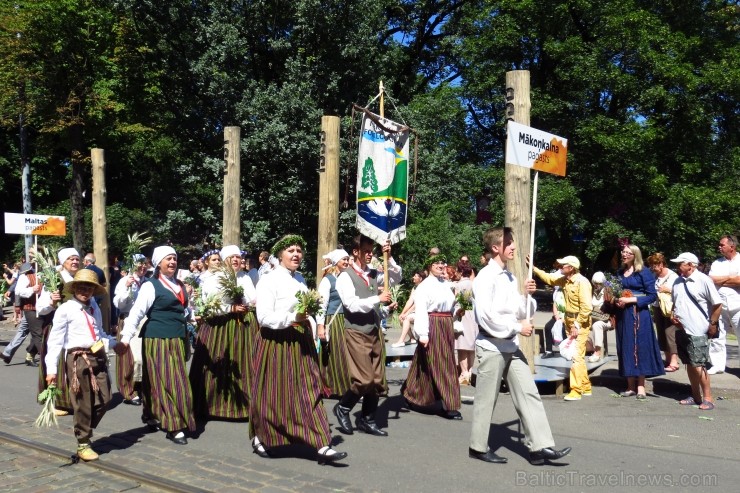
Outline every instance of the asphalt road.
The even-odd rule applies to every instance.
[[[638,487],[648,487],[642,491],[737,491],[740,478],[740,395],[732,384],[717,392],[717,409],[708,412],[676,403],[687,391],[681,382],[656,386],[647,401],[617,397],[622,381],[603,375],[590,398],[568,403],[554,396],[550,387],[541,389],[557,447],[572,446],[574,451],[558,464],[538,467],[529,465],[521,428],[509,394],[501,394],[490,431],[490,447],[510,460],[506,465],[488,464],[467,458],[474,388],[464,387],[463,421],[455,422],[403,409],[399,390],[407,369],[389,367],[390,395],[381,402],[379,424],[388,430],[390,437],[378,438],[356,432],[352,437],[334,431],[336,448],[350,454],[340,466],[318,466],[307,450],[291,450],[281,459],[262,459],[253,454],[247,438],[247,423],[214,421],[205,423],[187,446],[177,446],[164,439],[164,433],[147,433],[140,423],[140,408],[122,405],[119,394],[96,432],[94,445],[101,454],[100,463],[117,464],[129,469],[179,481],[209,491],[384,491],[478,492],[491,490],[518,491],[546,488],[551,491],[633,491]],[[61,466],[56,459],[39,460],[39,454],[23,447],[11,446],[0,438],[0,491],[73,491],[100,491],[153,490],[92,473],[89,465]],[[39,430],[32,426],[39,409],[35,402],[36,369],[25,366],[19,353],[11,366],[0,365],[0,432],[73,451],[75,443],[71,428],[72,417],[61,417],[59,428]],[[8,341],[13,327],[0,326],[0,347]],[[336,401],[325,401],[328,413]],[[34,464],[30,473],[22,464]]]

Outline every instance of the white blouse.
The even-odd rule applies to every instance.
[[[448,282],[441,280],[434,276],[429,276],[417,286],[415,293],[415,309],[414,330],[420,338],[428,337],[429,331],[429,312],[444,312],[452,314],[455,308],[456,302],[452,284]]]
[[[308,291],[304,278],[299,272],[292,273],[283,266],[278,266],[266,276],[261,277],[256,289],[256,309],[257,319],[260,326],[275,329],[286,329],[296,322],[296,313],[295,309],[298,302],[296,295],[299,291],[304,292]]]

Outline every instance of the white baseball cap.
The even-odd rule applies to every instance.
[[[671,260],[671,262],[678,263],[689,262],[698,265],[699,263],[697,256],[692,253],[688,252],[684,252],[677,257]]]

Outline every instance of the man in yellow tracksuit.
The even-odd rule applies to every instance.
[[[580,265],[579,259],[574,256],[567,256],[556,261],[562,266],[559,273],[550,274],[535,267],[533,271],[542,281],[552,286],[560,286],[564,291],[566,311],[564,323],[569,336],[576,338],[576,351],[573,357],[570,372],[570,391],[563,399],[567,401],[579,401],[583,395],[589,396],[593,393],[585,360],[586,347],[591,326],[592,298],[592,286],[588,279],[579,273]]]

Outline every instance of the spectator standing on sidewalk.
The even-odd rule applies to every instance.
[[[564,320],[565,330],[569,337],[576,339],[576,350],[573,356],[570,371],[570,391],[563,399],[567,401],[579,401],[583,395],[590,396],[592,392],[592,388],[585,359],[587,343],[591,327],[592,297],[592,288],[588,279],[580,273],[580,260],[574,256],[567,256],[557,260],[562,274],[550,274],[534,266],[534,273],[547,284],[553,286],[560,286],[563,290],[566,311]]]
[[[710,341],[709,354],[712,366],[708,371],[710,375],[724,372],[726,365],[726,338],[727,330],[733,329],[737,337],[740,324],[740,256],[737,251],[737,237],[733,235],[724,235],[719,242],[718,249],[722,257],[712,263],[708,274],[717,288],[723,302],[721,317],[723,322],[720,326],[719,336]]]
[[[672,295],[674,316],[673,321],[678,327],[676,334],[679,356],[686,367],[693,395],[678,402],[683,405],[698,405],[700,410],[712,410],[714,406],[711,393],[710,378],[704,366],[709,362],[709,348],[708,337],[714,337],[719,331],[722,299],[711,279],[697,269],[698,259],[693,253],[685,252],[670,261],[677,263],[680,276],[673,285]]]

